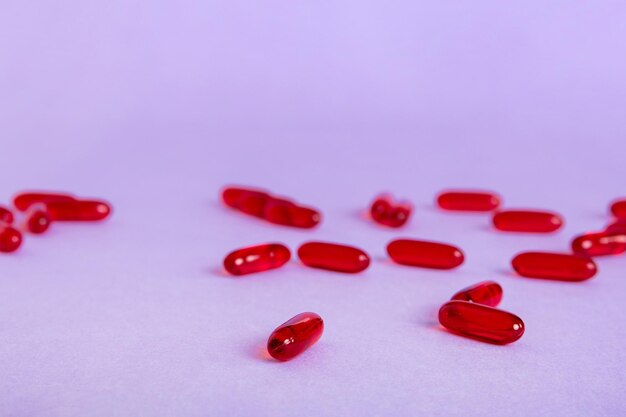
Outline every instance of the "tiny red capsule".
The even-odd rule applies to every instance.
[[[495,213],[493,217],[493,223],[496,228],[502,231],[541,233],[547,233],[554,232],[563,226],[563,219],[559,214],[543,211],[519,210],[508,210]]]
[[[626,233],[618,234],[614,234],[606,232],[599,232],[595,233],[587,233],[576,237],[572,242],[572,249],[574,253],[589,256],[597,256],[618,255],[626,252]]]
[[[265,206],[263,216],[266,220],[272,223],[277,224],[301,228],[312,228],[318,225],[321,220],[321,215],[317,210],[310,208],[298,205],[288,200],[275,198],[270,197]]]
[[[449,191],[441,193],[437,198],[437,203],[439,207],[445,210],[460,211],[471,211],[486,212],[494,210],[500,206],[501,202],[500,196],[495,193],[490,192],[460,191]]]
[[[344,245],[322,242],[307,242],[300,246],[298,250],[298,255],[301,261],[306,265],[310,267],[324,269],[338,272],[353,273],[357,273],[366,269],[370,263],[370,259],[368,255],[360,249],[353,247]]]
[[[0,226],[3,224],[12,224],[14,220],[14,218],[13,214],[11,210],[2,206],[0,206]]]
[[[460,249],[454,246],[437,242],[413,240],[409,239],[399,239],[391,242],[387,245],[387,251],[392,260],[397,263],[404,265],[440,269],[451,269],[457,267],[463,263],[464,259],[464,254]]]
[[[42,203],[46,204],[52,202],[59,202],[74,201],[75,197],[73,195],[65,193],[32,192],[26,192],[18,194],[14,197],[13,202],[14,205],[18,210],[23,211],[27,210],[32,204],[38,203]]]
[[[472,302],[492,307],[496,307],[501,301],[503,294],[502,287],[497,283],[493,281],[484,281],[466,288],[456,293],[450,300],[458,300]]]
[[[46,203],[50,219],[56,221],[98,221],[103,220],[109,216],[111,212],[111,207],[107,202],[95,200],[75,200],[71,201],[53,201]]]
[[[25,229],[32,233],[37,234],[41,234],[48,230],[51,222],[50,216],[46,205],[42,203],[36,203],[38,204],[31,205],[26,214],[25,219]]]
[[[610,209],[612,214],[616,217],[622,219],[626,219],[626,199],[620,199],[622,200],[617,200],[612,203]]]
[[[372,219],[378,223],[390,227],[397,228],[403,226],[408,220],[412,211],[412,206],[408,201],[395,202],[389,194],[382,194],[375,199],[370,208],[370,214]]]
[[[303,352],[318,341],[321,337],[324,329],[324,324],[322,319],[319,315],[309,312],[305,312],[295,316],[275,329],[271,334],[267,343],[267,352],[274,358],[280,361],[287,361],[292,359]]]
[[[20,232],[14,228],[10,226],[0,226],[0,252],[4,252],[7,253],[16,251],[20,246],[22,242],[22,236]]]
[[[222,190],[222,199],[225,204],[242,212],[257,217],[263,217],[264,213],[264,208],[270,198],[271,198],[269,194],[263,191],[244,188],[229,187]]]
[[[289,261],[291,257],[291,252],[285,245],[277,243],[269,243],[235,250],[226,256],[223,262],[224,268],[230,273],[234,275],[242,275],[274,269],[281,267]]]
[[[525,252],[519,254],[513,258],[512,265],[515,271],[522,276],[532,278],[539,278],[566,281],[581,281],[586,280],[594,276],[597,272],[597,266],[591,259],[585,256],[565,254],[541,252]]]
[[[524,333],[525,326],[521,318],[511,313],[483,305],[462,301],[453,300],[446,303],[439,309],[439,322],[447,329],[454,333],[482,341],[502,345],[514,342],[521,338]]]

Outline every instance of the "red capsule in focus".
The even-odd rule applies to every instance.
[[[0,252],[10,253],[16,251],[20,246],[22,242],[22,235],[19,231],[14,228],[10,226],[4,225],[6,226],[0,226]]]
[[[300,228],[312,228],[318,225],[321,220],[321,215],[318,210],[298,205],[289,200],[270,197],[264,208],[263,217],[271,223]]]
[[[390,242],[387,246],[387,251],[390,257],[394,262],[404,265],[440,269],[450,269],[455,268],[462,264],[464,260],[464,253],[458,248],[451,245],[435,242],[406,239],[400,239]]]
[[[275,329],[271,334],[267,343],[267,352],[274,358],[280,361],[287,361],[292,359],[303,352],[318,341],[321,337],[324,329],[324,324],[322,318],[315,313],[309,312],[305,312],[295,316]]]
[[[524,333],[525,327],[523,321],[517,316],[508,312],[483,305],[462,301],[454,301],[446,302],[439,310],[439,323],[453,333],[490,343],[502,345],[514,342],[521,338]]]
[[[370,263],[370,258],[363,250],[353,247],[344,245],[322,242],[307,242],[300,246],[298,250],[298,255],[303,264],[310,267],[324,269],[338,272],[351,273],[357,273],[366,269]]]
[[[616,217],[620,219],[626,219],[626,199],[620,199],[622,200],[617,200],[611,203],[610,210],[612,214]]]
[[[24,192],[14,196],[13,203],[16,208],[21,211],[25,211],[32,205],[38,203],[62,202],[74,201],[76,199],[73,195],[66,193],[31,192]]]
[[[469,211],[486,212],[494,210],[500,206],[501,202],[500,196],[495,193],[490,192],[460,191],[449,191],[441,193],[437,198],[437,203],[439,207],[445,210],[458,211]]]
[[[493,217],[493,224],[497,230],[515,232],[548,233],[553,232],[561,228],[563,224],[563,219],[559,214],[543,211],[521,210],[507,210],[498,212]]]
[[[0,226],[9,224],[13,224],[14,218],[13,214],[11,210],[2,206],[0,206]]]
[[[250,215],[263,218],[265,206],[271,197],[269,194],[263,191],[245,188],[231,187],[227,187],[222,192],[222,199],[225,204],[242,212]]]
[[[291,252],[285,245],[277,243],[269,243],[235,250],[226,256],[223,262],[224,268],[230,273],[234,275],[242,275],[270,270],[278,268],[286,264],[291,259]]]
[[[375,199],[370,208],[370,214],[372,219],[378,223],[390,227],[397,228],[403,226],[408,220],[412,211],[412,206],[408,201],[395,202],[389,194],[382,194]]]
[[[591,259],[585,256],[543,252],[525,252],[519,254],[512,259],[512,266],[517,273],[522,276],[532,278],[537,278],[575,282],[589,279],[597,273],[597,266]]]
[[[577,254],[584,255],[592,257],[599,256],[618,255],[626,252],[626,233],[618,234],[619,233],[598,232],[596,233],[587,233],[576,237],[571,244],[573,252]]]
[[[25,218],[25,229],[34,234],[41,234],[48,230],[51,222],[51,219],[46,205],[42,203],[31,205],[27,211]]]
[[[56,221],[98,221],[106,219],[111,214],[111,207],[107,202],[95,200],[74,200],[72,201],[53,201],[46,203],[50,219]]]
[[[493,281],[484,281],[463,289],[452,296],[451,300],[457,300],[470,302],[495,307],[501,302],[503,294],[502,287],[497,283]]]

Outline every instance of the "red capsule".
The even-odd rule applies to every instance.
[[[56,221],[98,221],[103,220],[109,216],[111,212],[111,207],[107,202],[95,200],[75,200],[71,201],[53,201],[46,203],[50,219]]]
[[[607,226],[604,232],[604,233],[611,234],[626,234],[626,218],[624,219],[619,219],[612,223]]]
[[[4,252],[7,253],[16,251],[20,246],[22,242],[22,236],[20,232],[14,228],[10,226],[0,226],[0,252]]]
[[[461,211],[473,211],[484,212],[491,211],[499,207],[501,203],[501,199],[496,193],[488,192],[462,191],[448,191],[440,194],[437,198],[437,203],[439,207],[446,210]]]
[[[46,205],[42,203],[38,203],[30,206],[25,217],[25,229],[32,233],[37,234],[41,234],[48,230],[51,222],[50,216]]]
[[[464,259],[464,254],[460,249],[454,246],[446,244],[434,242],[405,239],[399,239],[391,242],[387,245],[387,251],[392,260],[397,263],[404,265],[440,269],[451,269],[457,267],[463,263]]]
[[[497,212],[493,217],[493,223],[496,228],[502,231],[542,233],[547,233],[554,232],[563,226],[563,218],[558,214],[550,212],[525,210],[509,210]]]
[[[321,242],[309,242],[300,246],[298,250],[298,255],[303,264],[315,268],[325,269],[333,271],[349,273],[357,273],[366,269],[370,263],[370,258],[365,252],[357,248],[343,245]]]
[[[312,228],[318,225],[321,220],[321,215],[317,210],[310,208],[298,205],[289,200],[270,197],[264,208],[263,218],[272,223],[277,224],[301,228]]]
[[[12,224],[14,220],[14,217],[12,211],[7,208],[0,206],[0,226],[4,224]]]
[[[572,242],[572,249],[574,253],[589,256],[598,256],[617,255],[626,252],[626,233],[621,234],[604,232],[598,232],[596,233],[589,233],[578,236]]]
[[[626,219],[626,199],[621,199],[623,200],[617,200],[612,203],[610,209],[612,214],[616,217],[622,219]]]
[[[251,215],[262,218],[264,215],[264,208],[270,198],[271,198],[269,194],[263,191],[244,188],[229,187],[222,190],[222,199],[225,204],[242,212]]]
[[[384,194],[377,197],[370,207],[370,212],[372,219],[378,223],[386,226],[395,228],[403,226],[408,220],[412,211],[412,205],[408,202],[395,202],[391,196],[387,194]]]
[[[281,267],[289,261],[291,257],[290,250],[284,245],[277,243],[270,243],[239,249],[234,251],[227,255],[223,262],[225,270],[234,275],[242,275],[274,269]]]
[[[450,300],[458,300],[472,302],[492,307],[496,307],[501,301],[503,294],[502,287],[497,283],[493,281],[484,281],[466,288],[456,293]]]
[[[30,192],[26,192],[18,194],[14,197],[13,202],[14,205],[18,210],[23,211],[27,210],[32,204],[39,203],[61,202],[74,201],[75,197],[72,195],[65,193]]]
[[[515,271],[522,276],[532,278],[539,278],[566,281],[582,281],[593,277],[597,272],[597,266],[591,259],[585,256],[542,252],[526,252],[519,254],[513,258],[512,265]]]
[[[523,321],[517,316],[508,312],[483,305],[462,301],[454,301],[446,302],[439,310],[439,320],[442,326],[455,333],[489,343],[504,345],[514,342],[521,338],[524,333],[525,327]]]
[[[324,324],[322,319],[319,315],[309,312],[305,312],[295,316],[275,329],[270,336],[268,340],[267,347],[268,353],[274,358],[280,361],[287,361],[292,359],[303,352],[318,341],[322,335],[324,328]]]

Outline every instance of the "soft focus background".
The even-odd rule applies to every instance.
[[[43,237],[28,236],[18,254],[0,256],[0,413],[3,417],[222,416],[626,416],[626,303],[626,258],[598,259],[600,273],[587,283],[573,284],[523,279],[510,273],[509,259],[521,250],[568,251],[571,236],[606,225],[608,202],[626,194],[626,3],[622,1],[362,1],[113,0],[105,2],[70,0],[42,1],[2,0],[0,8],[0,199],[4,203],[22,189],[50,189],[109,199],[116,211],[104,224],[55,224]],[[350,276],[303,268],[296,260],[281,270],[235,279],[221,273],[222,256],[234,248],[266,241],[283,241],[293,248],[309,238],[359,245],[375,260],[365,274]],[[437,307],[460,288],[485,279],[496,279],[505,289],[502,307],[519,315],[526,321],[526,335],[512,346],[494,346],[451,335],[437,327]],[[564,230],[549,236],[495,233],[488,215],[441,214],[432,205],[436,192],[449,187],[491,188],[503,194],[506,207],[553,208],[567,217]],[[269,225],[222,208],[217,191],[227,183],[260,186],[320,208],[326,217],[317,231],[303,231]],[[396,235],[453,242],[464,249],[468,260],[459,270],[446,272],[395,266],[386,260],[385,244]],[[326,330],[319,344],[290,363],[276,363],[262,354],[267,337],[275,327],[301,311],[316,311],[326,320]],[[417,204],[411,224],[400,231],[381,229],[363,219],[362,212],[377,193],[388,190]]]

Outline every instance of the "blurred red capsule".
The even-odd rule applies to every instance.
[[[236,250],[227,255],[223,262],[224,268],[230,273],[234,275],[242,275],[274,269],[281,267],[289,261],[291,257],[290,250],[284,245],[277,243],[271,243],[248,247]]]
[[[611,204],[610,209],[612,214],[616,217],[622,219],[626,219],[626,199],[619,199],[621,200],[616,200]]]
[[[497,230],[515,232],[548,233],[553,232],[561,228],[563,224],[563,219],[559,214],[545,211],[523,210],[507,210],[495,213],[493,217],[493,224]]]
[[[14,228],[10,226],[0,226],[0,252],[10,253],[16,251],[20,246],[22,242],[22,235],[19,231]]]
[[[439,207],[445,210],[460,211],[470,211],[485,212],[495,210],[501,205],[501,197],[495,193],[489,192],[468,191],[462,190],[456,190],[454,191],[447,191],[440,194],[437,198],[437,203]]]
[[[3,225],[12,224],[14,220],[14,217],[12,211],[6,207],[0,206],[0,226]]]
[[[270,195],[264,191],[246,188],[232,187],[227,187],[222,192],[222,199],[225,204],[242,212],[250,215],[263,218],[264,214],[264,208],[270,198]]]
[[[589,256],[599,256],[618,255],[626,252],[626,233],[621,233],[598,232],[594,233],[588,233],[578,236],[573,240],[571,245],[574,253]]]
[[[76,199],[73,195],[66,193],[33,192],[24,192],[14,196],[13,203],[18,210],[23,211],[27,210],[32,204],[40,203],[61,202],[73,201]]]
[[[370,263],[370,258],[365,252],[357,248],[345,245],[323,242],[307,242],[300,246],[298,250],[298,255],[302,263],[310,267],[324,269],[338,272],[351,273],[357,273],[366,269]]]
[[[390,257],[394,262],[404,265],[440,269],[450,269],[455,268],[462,264],[464,260],[464,253],[458,248],[451,245],[436,242],[407,239],[398,239],[391,242],[387,245],[387,251]]]
[[[41,234],[48,230],[51,222],[51,219],[46,205],[42,203],[37,203],[29,207],[25,216],[25,229],[34,234]]]
[[[370,214],[373,220],[382,225],[395,228],[403,226],[408,220],[412,211],[412,206],[409,202],[405,201],[396,202],[389,194],[382,194],[375,199],[370,208]]]
[[[106,219],[111,213],[111,207],[108,202],[97,200],[73,200],[71,201],[53,201],[46,203],[50,219],[56,221],[98,221]]]
[[[592,278],[597,272],[597,266],[588,256],[541,252],[525,252],[519,254],[513,258],[512,265],[515,271],[522,276],[532,278],[538,278],[565,281],[582,281]]]

